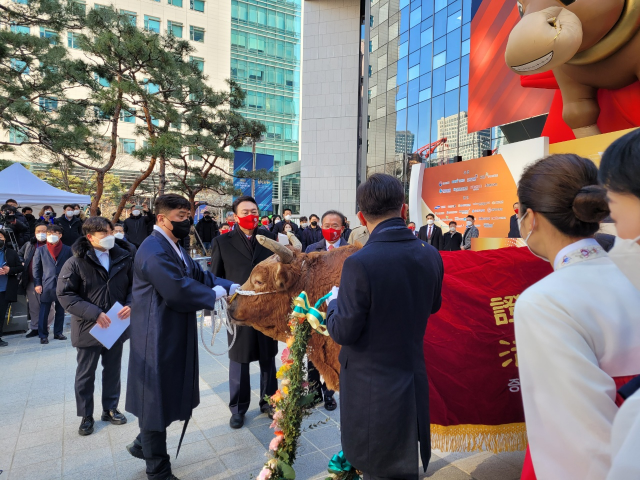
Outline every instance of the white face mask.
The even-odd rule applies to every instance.
[[[307,223],[301,223],[300,226],[301,228],[305,228],[307,227]]]
[[[45,233],[36,233],[35,236],[38,241],[43,242],[47,240],[47,234]]]
[[[428,219],[427,222],[428,225],[432,225],[434,224],[434,220],[432,219]]]
[[[76,216],[80,215],[80,210],[74,210],[73,214]]]
[[[281,220],[280,219],[276,219],[274,223],[277,224],[281,222]]]
[[[113,235],[109,235],[99,240],[99,245],[107,250],[109,250],[114,247],[115,243],[115,236]]]
[[[141,212],[139,211],[141,210],[136,210],[138,209],[134,210],[133,209],[132,214],[135,216],[139,216]]]
[[[285,220],[289,221],[291,219],[291,215],[285,215],[284,218]]]
[[[535,227],[535,216],[532,223],[532,225],[531,229],[529,232],[526,238],[523,239],[529,250],[533,255],[547,262],[551,261],[545,257],[535,253],[531,248],[528,243],[529,238],[530,238]],[[521,218],[517,218],[518,228],[521,233],[521,228],[522,222],[527,215],[528,215],[528,210]]]
[[[124,233],[118,232],[114,234],[114,237],[117,239],[122,239],[120,240],[124,239]]]
[[[455,226],[451,226],[450,225],[449,230],[451,233],[455,233],[456,232],[456,228]]]
[[[60,238],[58,235],[47,235],[46,238],[48,243],[53,244],[59,243],[58,242]]]
[[[469,227],[471,227],[473,224],[473,222],[469,220],[466,221],[466,226]]]
[[[74,216],[74,212],[72,211],[66,211],[65,214],[68,218],[70,218]]]

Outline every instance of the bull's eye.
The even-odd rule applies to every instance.
[[[263,282],[256,279],[254,280],[254,284],[256,284],[258,286],[262,286],[263,284]]]
[[[518,9],[521,19],[524,15],[524,9],[521,3],[517,1]]]

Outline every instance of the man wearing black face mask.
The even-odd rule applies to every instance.
[[[154,208],[157,218],[153,233],[142,243],[135,256],[130,331],[130,357],[127,390],[126,410],[139,417],[140,435],[126,448],[132,456],[146,460],[146,472],[149,479],[173,479],[166,441],[168,426],[175,421],[185,421],[183,435],[193,410],[199,403],[198,343],[196,312],[204,309],[213,310],[216,299],[236,292],[234,284],[202,270],[180,244],[189,234],[191,225],[189,220],[190,202],[179,195],[169,194],[158,197]]]
[[[310,224],[308,228],[304,229],[301,235],[300,239],[303,246],[301,251],[306,251],[306,248],[311,245],[318,242],[323,239],[322,231],[318,224],[319,224],[319,217],[315,214],[311,214],[309,218]]]
[[[196,231],[203,245],[199,245],[201,248],[204,247],[203,251],[203,255],[206,255],[211,248],[211,243],[219,234],[218,223],[213,219],[210,211],[205,211],[203,217],[196,225]]]
[[[33,215],[33,211],[31,207],[25,207],[21,210],[29,226],[29,234],[30,238],[34,236],[35,234],[35,227],[37,222],[35,216]]]

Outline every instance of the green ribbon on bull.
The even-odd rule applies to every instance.
[[[306,319],[313,329],[320,334],[327,336],[329,335],[327,330],[325,313],[318,311],[322,304],[332,294],[329,293],[318,300],[313,308],[312,306],[311,308],[307,294],[303,291],[294,300],[293,316],[297,318]]]
[[[353,471],[355,476],[351,477],[354,480],[361,479],[355,472],[354,468],[346,458],[343,451],[341,451],[332,457],[328,465],[328,470],[330,473],[338,475]]]

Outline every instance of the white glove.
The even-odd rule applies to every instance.
[[[234,295],[237,289],[241,287],[241,285],[237,284],[232,284],[230,288],[229,295],[232,296]]]
[[[332,287],[332,288],[330,297],[326,300],[326,304],[329,305],[330,302],[338,299],[339,289],[340,288],[336,286]]]
[[[225,297],[229,296],[225,288],[221,286],[216,286],[212,289],[216,295],[216,300],[218,300],[224,297]]]

